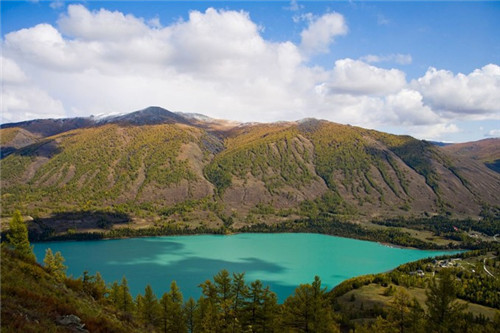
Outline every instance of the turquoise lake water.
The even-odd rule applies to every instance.
[[[149,282],[158,296],[169,289],[170,283],[173,279],[178,283],[185,298],[192,296],[196,299],[201,295],[199,284],[212,277],[223,268],[231,272],[245,272],[247,283],[259,279],[274,291],[282,302],[300,283],[311,283],[316,275],[320,276],[324,285],[330,288],[349,278],[365,274],[388,271],[403,263],[454,252],[393,248],[378,243],[317,234],[297,233],[285,233],[281,234],[240,234],[223,236],[217,235],[175,236],[89,241],[74,241],[35,243],[34,250],[38,261],[42,261],[47,248],[61,252],[66,261],[68,275],[81,276],[84,270],[88,270],[91,275],[99,271],[108,284],[114,281],[120,282],[123,275],[127,278],[132,294],[144,293],[144,288]]]

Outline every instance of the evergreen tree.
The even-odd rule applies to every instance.
[[[233,298],[232,287],[232,283],[231,278],[227,270],[223,270],[214,276],[214,280],[215,288],[217,292],[217,302],[219,307],[221,311],[221,329],[223,332],[230,331],[229,329],[233,320],[232,318]]]
[[[398,289],[394,296],[393,300],[390,303],[389,311],[388,316],[388,320],[391,322],[392,326],[396,328],[398,332],[402,333],[407,331],[406,329],[409,325],[409,319],[410,307],[411,303],[410,296],[404,289]]]
[[[184,305],[183,310],[188,332],[191,333],[195,332],[195,327],[196,313],[197,305],[193,298],[191,296],[186,302]]]
[[[66,276],[66,272],[67,266],[63,265],[65,260],[62,255],[60,251],[56,252],[54,257],[52,250],[48,247],[43,261],[45,266],[49,273],[53,275],[57,281],[62,282]]]
[[[413,333],[425,333],[425,312],[424,310],[416,298],[414,297],[412,301],[410,306],[410,310],[407,316],[408,320],[407,319],[408,329],[404,332]]]
[[[159,318],[161,331],[165,333],[169,332],[169,328],[172,326],[171,315],[173,304],[171,297],[169,293],[165,292],[162,296],[159,302],[160,307],[160,314]]]
[[[187,330],[182,306],[183,300],[182,294],[179,289],[175,281],[172,281],[169,293],[164,293],[162,297],[159,302],[160,308],[160,327],[163,332],[185,332]]]
[[[213,283],[209,280],[208,280],[200,285],[202,289],[202,295],[198,301],[197,314],[196,316],[197,320],[196,331],[207,332],[221,332],[221,312],[218,299],[217,289]]]
[[[55,262],[54,264],[55,259],[52,251],[51,248],[47,248],[45,254],[44,261],[43,259],[44,265],[44,267],[50,272],[48,273],[52,273],[55,267]]]
[[[332,311],[326,295],[326,289],[321,289],[321,280],[316,276],[313,285],[303,284],[296,288],[295,293],[287,298],[283,305],[283,324],[292,331],[305,332],[336,332],[338,330],[331,316]]]
[[[245,283],[244,277],[244,273],[233,273],[233,282],[231,287],[231,291],[233,296],[233,300],[231,324],[231,333],[241,332],[242,328],[242,324],[244,320],[244,309],[245,301],[248,296],[249,291],[248,287]]]
[[[183,297],[175,281],[171,281],[170,290],[169,294],[172,304],[170,313],[172,326],[170,332],[186,332],[186,325],[182,307],[183,305]]]
[[[151,286],[148,284],[145,289],[145,293],[141,301],[141,308],[139,309],[139,313],[140,317],[145,324],[152,327],[157,326],[158,322],[159,314],[159,306],[158,301],[152,290]]]
[[[131,297],[130,291],[128,286],[128,282],[125,276],[123,276],[122,279],[119,291],[120,298],[119,302],[120,308],[123,312],[130,314],[132,314],[134,305],[132,295]]]
[[[96,272],[94,284],[94,290],[95,292],[93,296],[95,299],[99,300],[104,298],[107,292],[107,290],[106,285],[104,280],[99,272]]]
[[[109,301],[117,308],[120,309],[120,304],[119,304],[121,299],[120,296],[120,288],[117,282],[118,281],[114,281],[110,288],[110,291],[108,297]]]
[[[33,250],[28,238],[28,232],[26,224],[23,219],[20,212],[16,210],[13,215],[11,220],[9,224],[9,231],[7,235],[7,241],[17,252],[23,256],[32,260],[36,260],[34,255]]]
[[[247,330],[249,329],[253,332],[272,332],[275,325],[275,318],[277,310],[277,299],[275,294],[270,291],[269,287],[264,288],[260,280],[252,282],[248,291],[248,298],[245,304],[245,309],[244,307],[245,314],[244,325]]]
[[[427,297],[426,304],[428,308],[428,321],[429,329],[435,332],[454,332],[458,323],[458,319],[466,308],[466,304],[459,304],[457,301],[458,286],[453,275],[449,269],[443,269],[439,275],[440,278],[439,283],[436,277],[432,279],[426,292]]]

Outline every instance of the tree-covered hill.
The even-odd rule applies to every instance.
[[[354,221],[369,221],[375,218],[394,217],[424,217],[438,214],[459,218],[480,216],[484,211],[498,209],[500,198],[500,175],[486,167],[482,162],[450,152],[424,141],[331,122],[311,119],[301,121],[264,124],[239,124],[176,113],[155,107],[125,115],[103,119],[91,118],[41,120],[5,125],[0,129],[2,150],[1,168],[2,214],[9,217],[15,209],[21,209],[24,214],[45,222],[37,228],[60,233],[72,229],[90,231],[122,227],[115,224],[116,219],[105,217],[120,214],[127,217],[127,226],[131,228],[171,225],[184,228],[207,227],[211,228],[230,227],[236,230],[259,222],[272,223],[313,216],[318,212],[335,217],[346,217]],[[66,228],[51,217],[75,216],[82,212],[102,212],[103,218],[80,223],[77,219]]]
[[[63,256],[58,251],[55,255],[48,249],[42,265],[35,262],[27,236],[27,230],[18,212],[11,221],[11,229],[1,249],[1,326],[2,332],[252,332],[315,332],[320,333],[345,332],[496,332],[500,321],[500,300],[498,295],[500,266],[498,245],[449,257],[422,260],[402,265],[391,272],[349,279],[330,291],[322,287],[320,278],[316,276],[311,284],[301,284],[281,305],[272,291],[258,280],[251,282],[245,281],[244,273],[222,271],[201,284],[202,296],[197,300],[184,298],[175,281],[164,281],[171,289],[162,295],[156,295],[149,285],[134,300],[130,293],[126,276],[120,281],[106,284],[98,273],[94,276],[84,272],[77,278],[66,276]]]

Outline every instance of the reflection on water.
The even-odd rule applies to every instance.
[[[99,271],[108,283],[121,280],[122,276],[127,276],[132,294],[143,293],[146,284],[150,284],[159,296],[168,289],[171,281],[176,280],[186,298],[190,296],[197,298],[201,295],[199,284],[212,277],[223,268],[231,272],[245,272],[247,282],[259,279],[270,286],[278,295],[281,301],[293,292],[296,286],[302,283],[310,283],[316,275],[320,276],[324,284],[331,288],[347,278],[359,275],[387,271],[403,263],[450,252],[426,251],[385,247],[377,243],[315,234],[240,234],[231,236],[209,235],[156,237],[112,240],[53,242],[35,244],[35,253],[39,261],[43,260],[45,249],[50,247],[54,251],[61,251],[69,267],[68,273],[79,277],[85,269],[92,274]]]

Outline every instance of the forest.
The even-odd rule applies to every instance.
[[[2,331],[13,332],[63,331],[72,327],[84,332],[303,332],[495,332],[500,322],[499,280],[483,274],[469,274],[457,268],[434,268],[432,259],[427,259],[405,264],[388,273],[363,276],[347,280],[330,291],[322,286],[320,277],[316,277],[312,283],[299,285],[282,304],[278,303],[276,295],[259,280],[246,282],[244,273],[221,271],[212,278],[200,284],[201,296],[198,300],[191,298],[185,300],[175,281],[164,281],[171,289],[161,295],[156,295],[150,286],[145,286],[144,293],[132,298],[126,277],[107,285],[98,272],[91,276],[87,271],[77,278],[66,276],[63,254],[47,250],[42,266],[36,262],[28,238],[27,227],[17,212],[12,219],[10,231],[2,245]],[[389,300],[383,307],[368,307],[355,310],[341,302],[343,296],[368,285],[380,285]],[[490,243],[489,247],[454,255],[464,261],[487,255],[492,259],[483,263],[493,270],[500,268],[498,244]],[[496,315],[491,318],[469,312],[463,300],[483,304],[496,310]],[[414,288],[424,288],[426,297],[423,303],[410,295]],[[418,269],[432,271],[436,274],[422,279],[410,273]],[[434,260],[446,260],[445,256]]]

